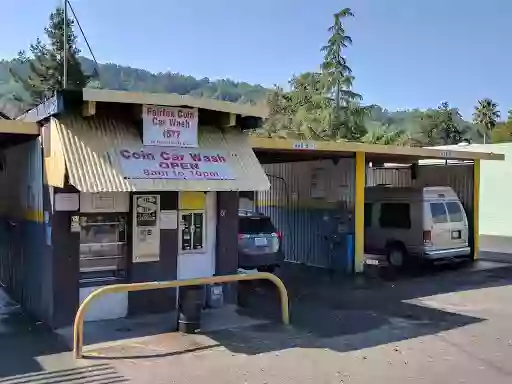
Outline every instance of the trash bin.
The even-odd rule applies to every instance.
[[[179,288],[179,306],[178,329],[180,332],[189,333],[193,333],[200,329],[201,314],[204,302],[204,290],[203,286],[189,286]]]

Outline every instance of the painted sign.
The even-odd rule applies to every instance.
[[[316,144],[313,142],[294,142],[292,146],[293,149],[306,150],[315,150],[316,148]]]
[[[192,108],[170,107],[162,106],[144,105],[142,118],[143,122],[143,145],[179,147],[198,147],[198,108]]]
[[[118,148],[116,155],[118,158],[125,178],[132,179],[170,179],[193,180],[230,180],[235,179],[228,164],[228,155],[219,151],[197,149],[199,150],[193,150],[181,148],[172,149],[155,147],[143,147],[142,149]]]

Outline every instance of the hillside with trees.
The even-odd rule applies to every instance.
[[[315,71],[303,73],[291,78],[287,89],[277,87],[270,89],[257,85],[225,79],[213,81],[207,78],[198,79],[184,74],[168,72],[156,73],[111,63],[99,64],[83,56],[76,46],[75,19],[69,18],[64,29],[64,12],[62,8],[58,8],[50,15],[44,38],[36,38],[27,51],[21,51],[16,59],[0,61],[0,110],[14,117],[45,99],[64,87],[64,31],[67,30],[67,51],[66,88],[76,88],[91,87],[116,90],[167,93],[213,98],[231,102],[267,105],[270,113],[263,128],[253,133],[269,137],[277,136],[308,140],[346,140],[393,145],[428,146],[469,142],[495,142],[512,140],[512,113],[506,122],[501,122],[497,103],[487,98],[477,101],[472,123],[464,120],[456,107],[443,100],[437,107],[426,110],[389,111],[377,105],[364,105],[364,96],[353,89],[355,74],[349,64],[347,49],[353,42],[345,27],[345,21],[355,16],[348,7],[332,15],[332,25],[328,26],[329,38],[322,48],[323,60]]]

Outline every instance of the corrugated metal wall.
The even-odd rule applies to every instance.
[[[40,315],[45,311],[43,295],[52,287],[42,282],[46,271],[43,263],[49,259],[45,257],[45,231],[43,221],[43,202],[42,157],[41,146],[39,138],[35,138],[29,142],[4,150],[1,155],[2,165],[0,175],[0,215],[1,219],[0,228],[0,280],[15,300],[19,302],[32,313]]]
[[[460,164],[436,165],[419,165],[416,179],[412,181],[410,168],[367,168],[366,181],[367,186],[373,186],[381,184],[388,184],[393,186],[402,187],[417,186],[415,187],[434,186],[448,186],[452,187],[459,197],[464,206],[469,217],[471,217],[473,209],[473,163],[462,163]]]
[[[287,261],[342,270],[348,269],[349,257],[343,236],[332,236],[338,232],[339,224],[343,224],[345,232],[353,232],[352,224],[348,216],[353,212],[355,191],[354,192],[355,164],[354,159],[329,160],[263,165],[271,184],[270,191],[258,192],[257,205],[260,211],[270,216],[275,224],[283,233],[283,249]]]

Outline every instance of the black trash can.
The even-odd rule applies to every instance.
[[[204,290],[203,286],[189,286],[179,288],[179,306],[178,329],[180,332],[189,333],[193,333],[200,329],[201,314],[204,302]]]

